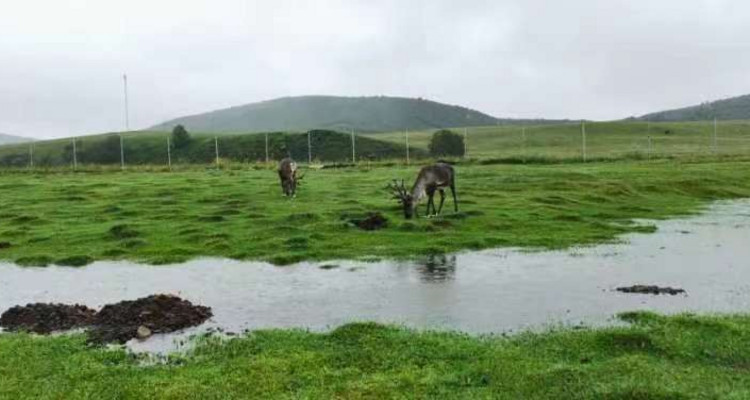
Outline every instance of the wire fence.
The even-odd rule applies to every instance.
[[[434,130],[359,134],[350,128],[349,132],[311,131],[301,134],[255,134],[218,136],[198,135],[192,138],[188,147],[181,148],[167,133],[116,134],[103,138],[73,138],[62,141],[32,142],[26,145],[0,146],[0,167],[35,169],[53,167],[69,167],[74,170],[91,165],[118,165],[124,171],[129,166],[161,165],[171,170],[175,164],[206,164],[219,168],[230,162],[253,163],[273,163],[287,156],[312,164],[345,164],[388,160],[410,165],[414,160],[438,158],[427,150]],[[750,156],[750,121],[713,121],[682,123],[625,122],[597,123],[584,122],[550,125],[472,127],[452,129],[462,137],[463,158],[526,163],[554,161],[587,162],[605,159],[655,159],[668,157],[745,155]]]

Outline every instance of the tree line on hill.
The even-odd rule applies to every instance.
[[[308,139],[313,160],[324,162],[350,162],[352,157],[351,138],[349,134],[326,130],[313,130],[308,133],[271,132],[267,134],[253,134],[220,136],[192,135],[181,125],[176,125],[170,136],[170,154],[172,163],[188,163],[203,164],[215,162],[217,144],[220,159],[242,162],[260,162],[266,160],[266,139],[269,160],[277,160],[287,157],[306,162],[308,158]],[[119,134],[110,134],[101,136],[75,139],[75,161],[80,164],[115,165],[121,162],[121,139]],[[165,165],[168,158],[166,137],[162,135],[124,136],[122,143],[126,165]],[[355,148],[358,161],[367,160],[399,159],[405,157],[406,150],[404,145],[360,136],[355,136]],[[464,156],[463,137],[448,130],[442,130],[435,133],[429,147],[429,153],[421,149],[410,148],[410,156],[416,158],[450,156]],[[39,149],[34,156],[34,165],[47,167],[66,166],[73,164],[74,148],[72,141],[37,144]],[[29,165],[30,154],[25,147],[17,147],[15,151],[0,153],[0,167],[24,167]]]

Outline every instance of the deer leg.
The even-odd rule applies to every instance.
[[[454,211],[457,212],[458,212],[458,205],[456,192],[454,183],[453,182],[450,186],[454,202]]]
[[[445,193],[443,189],[441,189],[439,190],[440,196],[440,202],[436,215],[440,215],[445,199]]]
[[[428,217],[434,215],[435,211],[434,196],[435,190],[436,189],[432,188],[428,190],[428,194],[427,213]],[[432,208],[432,214],[430,211],[430,205]]]

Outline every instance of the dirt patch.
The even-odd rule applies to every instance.
[[[646,294],[659,295],[663,294],[672,295],[683,294],[687,292],[683,289],[679,288],[665,287],[661,287],[653,285],[632,285],[634,286],[620,287],[616,288],[617,291],[625,293]]]
[[[96,311],[81,305],[47,304],[38,303],[22,306],[16,306],[9,309],[0,316],[0,326],[10,331],[24,331],[42,334],[48,334],[55,331],[63,331],[86,326],[92,322],[95,315]]]
[[[377,230],[385,228],[388,224],[388,220],[380,213],[376,212],[377,213],[369,213],[366,218],[362,219],[351,219],[349,222],[355,225],[361,229],[369,231]]]
[[[194,305],[190,302],[175,296],[162,294],[154,295],[133,301],[127,301],[105,306],[94,318],[93,325],[89,332],[89,338],[90,342],[99,344],[113,342],[124,343],[133,338],[148,336],[153,333],[168,333],[201,324],[213,315],[209,307]]]
[[[146,338],[156,333],[168,333],[194,326],[200,325],[213,315],[209,307],[195,305],[176,296],[160,294],[131,301],[126,301],[104,306],[99,312],[82,305],[46,304],[40,303],[11,307],[0,316],[0,327],[10,331],[25,331],[42,334],[79,328],[87,328],[89,343],[102,344],[113,342],[124,343],[134,338]]]

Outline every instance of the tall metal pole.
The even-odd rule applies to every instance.
[[[582,154],[583,162],[587,162],[586,136],[585,121],[581,122],[582,142]]]
[[[125,122],[125,130],[126,132],[130,130],[129,125],[129,115],[128,86],[127,75],[123,73],[123,80],[124,100]],[[121,169],[124,170],[125,168],[124,152],[123,139],[122,133],[119,134],[120,143]]]
[[[123,74],[124,91],[125,109],[125,123],[126,131],[130,131],[129,124],[129,115],[128,94],[128,86],[127,75]]]
[[[651,160],[652,156],[653,149],[652,144],[652,139],[650,135],[648,137],[648,159]]]
[[[218,142],[218,138],[219,137],[215,136],[215,148],[216,164],[217,170],[219,167],[219,153]]]
[[[312,163],[311,148],[311,131],[308,131],[307,140],[308,138],[308,163],[310,164]]]
[[[268,133],[265,133],[265,159],[266,163],[269,163],[269,157],[268,138]]]
[[[171,136],[167,135],[167,147],[168,163],[168,167],[171,172],[172,167],[171,158],[171,144],[170,137]]]
[[[405,131],[406,147],[406,161],[407,165],[410,165],[410,159],[409,140],[409,130]]]
[[[76,138],[74,138],[72,139],[73,161],[73,165],[74,171],[77,170],[77,153],[76,142]]]
[[[526,163],[526,132],[525,127],[526,126],[522,127],[522,159],[523,163]]]
[[[356,160],[355,141],[355,137],[353,128],[351,128],[351,135],[352,155],[352,163],[355,163],[356,165]]]

